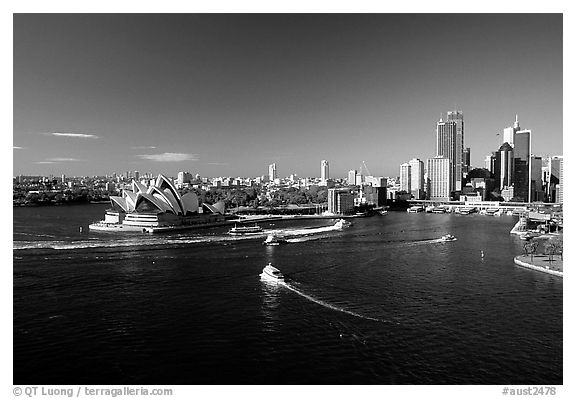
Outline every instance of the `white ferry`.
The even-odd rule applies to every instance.
[[[284,239],[280,238],[273,234],[269,234],[266,239],[263,243],[263,245],[271,246],[275,246],[288,243],[288,241]]]
[[[409,213],[417,213],[422,212],[424,211],[424,207],[420,206],[412,206],[407,209],[408,214]]]
[[[282,282],[284,281],[284,277],[282,273],[276,268],[269,263],[268,265],[263,268],[262,274],[260,274],[261,277],[268,280],[278,282]]]
[[[256,224],[253,226],[239,226],[241,227],[236,226],[230,229],[228,233],[232,235],[240,235],[251,234],[262,233],[263,229],[259,226]]]
[[[446,234],[440,238],[442,242],[452,241],[456,241],[457,239],[456,237],[450,234]]]

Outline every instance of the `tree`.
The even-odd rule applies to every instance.
[[[524,250],[527,256],[529,253],[531,256],[531,261],[533,261],[533,255],[536,251],[538,246],[538,242],[526,242],[524,245]]]

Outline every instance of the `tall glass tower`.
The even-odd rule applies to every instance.
[[[437,124],[437,145],[436,156],[442,156],[450,160],[451,166],[451,178],[450,185],[452,190],[460,191],[462,188],[463,154],[464,123],[462,111],[451,111],[447,113],[447,121],[440,120]]]

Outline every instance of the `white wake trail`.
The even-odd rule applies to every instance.
[[[285,282],[279,282],[278,284],[283,286],[297,294],[315,303],[330,309],[348,314],[349,315],[363,319],[379,322],[389,322],[384,320],[376,318],[366,316],[332,305],[314,297],[306,294]]]

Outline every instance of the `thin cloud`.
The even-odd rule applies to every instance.
[[[133,147],[132,148],[132,149],[139,150],[156,149],[158,148],[155,146],[135,146]]]
[[[53,164],[56,162],[48,161],[39,161],[34,163],[38,164]]]
[[[22,149],[23,149],[23,147],[15,146],[13,146],[13,149],[17,150]]]
[[[216,162],[209,162],[206,164],[210,165],[221,166],[228,166],[229,164],[230,163]]]
[[[96,139],[100,138],[98,136],[91,134],[78,133],[66,132],[52,132],[47,134],[59,137],[81,138]]]
[[[142,159],[158,162],[172,162],[193,161],[198,161],[198,154],[174,153],[170,153],[166,152],[161,154],[147,154],[137,155]]]
[[[46,160],[49,162],[53,162],[51,163],[60,162],[76,162],[80,161],[80,159],[70,158],[51,158]]]

